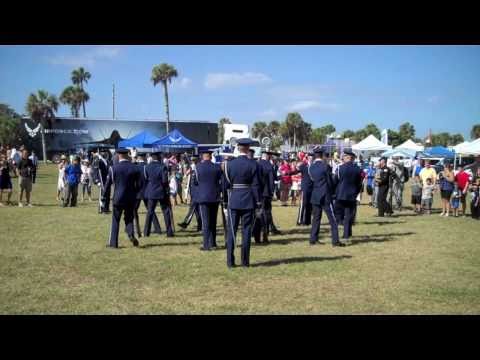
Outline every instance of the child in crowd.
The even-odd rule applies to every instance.
[[[412,180],[410,185],[411,187],[411,202],[414,207],[414,211],[417,213],[421,214],[422,194],[422,185],[420,179],[420,178],[417,174]]]
[[[473,219],[480,220],[480,178],[476,180],[476,181],[472,186],[472,194],[470,207],[471,209],[471,215]]]
[[[170,194],[172,209],[175,205],[179,205],[177,203],[177,190],[178,188],[176,176],[176,173],[173,169],[170,174],[169,182]]]
[[[432,179],[427,177],[426,182],[423,186],[422,191],[422,207],[425,212],[429,215],[431,214],[431,210],[433,202],[433,197],[435,185],[432,183]]]
[[[453,193],[452,191],[451,205],[451,209],[452,207],[454,217],[458,217],[458,211],[460,204],[461,193],[460,192],[458,188],[458,186],[455,182],[454,189]]]

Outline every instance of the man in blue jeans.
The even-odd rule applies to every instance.
[[[65,170],[65,194],[63,207],[67,207],[70,203],[70,207],[75,207],[77,202],[78,189],[78,185],[79,185],[82,172],[80,165],[80,159],[77,155],[73,161],[73,163],[67,166]]]

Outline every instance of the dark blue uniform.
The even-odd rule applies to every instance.
[[[145,194],[144,195],[148,201],[148,209],[144,229],[144,235],[148,237],[150,235],[152,223],[154,216],[157,203],[160,203],[165,222],[167,234],[168,237],[172,237],[174,234],[172,226],[172,220],[173,216],[169,197],[168,168],[163,163],[157,160],[154,160],[145,167],[144,175],[146,182]]]
[[[340,166],[336,178],[336,198],[335,203],[336,207],[342,209],[344,230],[343,238],[348,239],[352,234],[352,227],[355,216],[357,203],[356,198],[361,189],[362,184],[361,169],[351,161],[348,161]]]
[[[111,184],[114,184],[113,207],[111,230],[109,240],[109,246],[117,248],[118,244],[119,224],[122,213],[124,213],[124,220],[127,234],[131,240],[134,239],[134,230],[133,225],[134,211],[137,193],[139,189],[139,173],[137,167],[128,160],[123,160],[111,167],[105,183],[105,189],[110,193]]]
[[[259,159],[258,165],[260,184],[261,189],[260,190],[262,205],[262,212],[260,218],[256,219],[253,231],[255,242],[260,243],[261,232],[263,234],[263,241],[268,244],[268,234],[271,230],[273,221],[272,212],[272,200],[275,189],[275,182],[277,179],[273,166],[269,160]]]
[[[255,209],[261,206],[259,190],[259,177],[257,164],[246,156],[242,155],[233,160],[225,162],[225,174],[228,184],[227,186],[229,194],[228,211],[228,224],[229,228],[227,240],[227,266],[231,267],[235,265],[234,251],[236,235],[240,219],[242,222],[242,239],[241,262],[243,266],[249,266],[250,245],[254,215]]]
[[[108,160],[102,157],[103,158],[99,158],[98,167],[98,177],[101,187],[101,191],[102,205],[100,211],[103,213],[109,212],[111,193],[111,188],[105,186],[111,165]]]
[[[311,164],[306,163],[302,163],[298,169],[302,176],[301,181],[301,185],[302,197],[297,219],[297,225],[310,225],[311,223],[312,210],[311,197],[313,189],[313,183],[308,173],[308,169]]]
[[[217,247],[216,240],[216,230],[218,209],[220,200],[222,172],[220,166],[214,164],[210,161],[203,161],[197,165],[193,175],[194,177],[194,185],[197,194],[196,199],[198,203],[201,217],[203,234],[203,250],[209,250],[214,247]]]
[[[142,200],[147,210],[148,208],[148,203],[145,197],[145,189],[147,183],[145,179],[145,171],[146,163],[142,161],[138,161],[136,165],[140,174],[140,190],[138,191],[135,206],[135,210],[134,217],[137,234],[140,238],[142,236],[140,227],[138,211]],[[154,233],[161,234],[161,227],[157,216],[155,212],[153,215],[153,225],[155,230]]]
[[[310,167],[308,173],[313,183],[313,189],[311,197],[311,200],[313,212],[312,226],[310,240],[310,244],[315,244],[318,240],[322,210],[326,213],[330,224],[332,240],[332,244],[335,245],[339,244],[338,230],[338,226],[334,215],[332,203],[333,187],[333,181],[331,171],[328,165],[323,161],[316,159]]]

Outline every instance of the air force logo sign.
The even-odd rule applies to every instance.
[[[39,124],[33,129],[30,128],[26,122],[25,124],[25,128],[28,133],[30,137],[34,138],[37,134],[39,132],[40,128],[41,125]]]

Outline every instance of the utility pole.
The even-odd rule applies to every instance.
[[[112,87],[112,118],[115,119],[115,86],[113,82]]]

